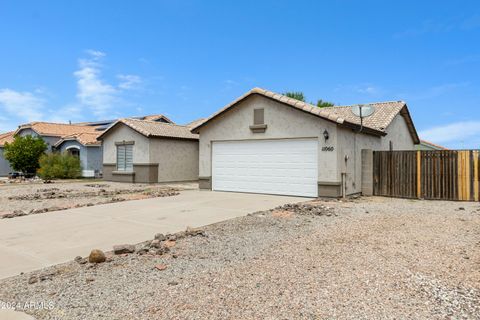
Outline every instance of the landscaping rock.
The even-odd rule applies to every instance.
[[[156,240],[163,241],[167,239],[165,235],[161,233],[157,233],[154,238]]]
[[[135,251],[135,247],[136,246],[127,244],[123,244],[121,245],[117,245],[113,246],[113,248],[114,254],[118,255],[119,254],[134,253]]]
[[[104,252],[98,249],[93,249],[95,250],[92,250],[89,256],[88,261],[91,263],[102,263],[106,261],[106,257],[104,253]]]
[[[163,271],[167,269],[168,268],[167,265],[163,264],[159,264],[155,266],[156,269],[160,271]]]
[[[201,228],[193,228],[188,226],[185,232],[186,236],[206,236],[205,231]]]
[[[36,276],[31,276],[28,280],[28,284],[33,284],[38,282],[38,277]]]

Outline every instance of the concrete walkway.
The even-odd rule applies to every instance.
[[[183,230],[188,226],[197,227],[244,215],[256,211],[268,209],[287,203],[305,201],[306,198],[250,194],[190,190],[181,192],[178,196],[116,203],[68,210],[0,220],[0,279],[71,260],[76,256],[87,256],[93,248],[110,251],[113,245],[127,243],[135,244],[153,238],[155,233],[171,233]]]

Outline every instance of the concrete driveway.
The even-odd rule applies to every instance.
[[[190,190],[181,192],[179,196],[132,201],[72,209],[42,214],[0,220],[0,279],[71,260],[76,256],[87,256],[93,247],[108,251],[116,244],[129,243],[133,244],[152,239],[155,233],[171,233],[183,230],[188,226],[197,227],[244,215],[256,211],[268,209],[287,203],[306,201],[308,199],[295,197]]]

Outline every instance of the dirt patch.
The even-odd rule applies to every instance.
[[[155,185],[135,184],[127,184],[111,182],[106,183],[72,182],[64,181],[66,182],[55,182],[47,187],[43,184],[33,183],[27,183],[5,184],[0,186],[0,219],[5,218],[13,218],[33,214],[37,214],[49,212],[116,202],[145,199],[159,197],[173,196],[178,195],[179,191],[185,189],[179,185],[174,186],[159,184]],[[192,187],[186,184],[187,188]]]
[[[55,305],[52,310],[26,310],[40,319],[93,319],[101,317],[111,319],[365,319],[480,319],[480,206],[476,203],[416,201],[379,198],[369,198],[352,202],[321,201],[266,211],[208,226],[200,230],[191,229],[176,235],[155,235],[155,239],[136,246],[136,253],[113,256],[107,253],[107,262],[100,264],[72,262],[0,281],[0,301],[43,301]],[[331,214],[310,214],[324,211],[326,206]]]

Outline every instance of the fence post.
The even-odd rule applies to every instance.
[[[419,149],[417,152],[416,170],[417,174],[416,180],[417,188],[417,198],[422,198],[421,178],[422,174],[421,167],[421,152]]]
[[[361,174],[361,189],[362,195],[367,196],[373,196],[373,150],[369,149],[361,149],[361,165],[362,169]]]

